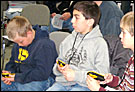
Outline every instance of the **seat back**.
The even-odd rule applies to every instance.
[[[121,79],[123,75],[127,64],[129,59],[130,59],[131,54],[132,56],[132,51],[129,49],[123,48],[123,46],[121,42],[119,37],[114,35],[107,35],[105,36],[104,37],[104,38],[107,43],[109,52],[109,56],[110,60],[109,59],[110,63],[110,72],[114,75],[119,76]]]
[[[30,22],[32,25],[36,25],[37,24],[41,26],[49,26],[50,24],[50,11],[48,7],[48,6],[40,4],[31,4],[29,5],[24,7],[21,13],[21,16],[23,16],[27,18]]]
[[[55,31],[57,32],[51,32],[49,35],[51,40],[53,40],[56,46],[56,50],[57,50],[59,56],[59,47],[60,43],[71,33],[65,32]]]

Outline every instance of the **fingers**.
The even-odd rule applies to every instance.
[[[89,83],[94,80],[96,79],[94,79],[88,75],[87,76],[87,80]],[[106,84],[106,81],[101,81],[97,80],[97,83],[100,84]]]
[[[87,76],[87,81],[90,82],[94,79],[88,75]]]
[[[57,13],[52,13],[51,15],[52,19],[56,14]]]
[[[11,73],[9,71],[3,70],[2,69],[2,73]]]
[[[100,81],[100,84],[106,84],[106,81]]]
[[[59,18],[62,20],[66,20],[65,21],[69,19],[69,17],[67,16],[63,16]]]
[[[104,77],[105,79],[109,79],[113,76],[109,73],[107,74],[105,74]]]
[[[109,73],[104,75],[105,81],[101,81],[100,84],[106,84],[112,81],[113,77],[112,74]]]
[[[58,66],[58,70],[63,71],[67,70],[68,68],[69,70],[69,65],[67,63],[66,65],[62,67],[59,65]]]
[[[71,81],[73,81],[75,76],[75,71],[71,69],[66,69],[66,70],[62,72],[66,80]]]
[[[8,80],[4,80],[3,82],[8,85],[10,85],[12,83]]]
[[[64,16],[61,16],[60,19],[63,20],[64,20]]]
[[[89,89],[90,89],[93,78],[88,75],[87,74],[86,84],[87,84]]]
[[[58,65],[58,70],[62,73],[65,69],[66,66],[62,67]]]
[[[11,81],[7,78],[2,77],[2,80],[5,84],[10,85],[11,85]]]
[[[61,15],[63,16],[59,19],[65,20],[65,21],[69,19],[71,16],[70,12],[65,12],[65,13]]]

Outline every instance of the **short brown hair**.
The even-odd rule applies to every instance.
[[[120,23],[120,27],[127,30],[133,37],[134,35],[134,12],[133,11],[126,13],[122,18]]]
[[[99,7],[95,2],[91,1],[81,1],[77,2],[74,6],[74,9],[80,11],[86,19],[91,19],[91,18],[95,20],[95,22],[93,26],[94,27],[99,23],[100,15],[100,11]]]
[[[29,20],[22,16],[16,16],[12,18],[7,25],[6,32],[9,38],[10,39],[14,39],[14,37],[15,39],[17,32],[19,36],[26,37],[27,35],[27,31],[33,30],[32,29],[32,27],[29,21],[27,21]]]

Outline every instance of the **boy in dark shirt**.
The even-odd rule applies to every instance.
[[[26,18],[22,16],[17,16],[12,19],[11,19],[7,25],[7,27],[6,31],[9,38],[11,40],[15,43],[13,47],[11,56],[10,60],[6,65],[5,70],[2,71],[2,73],[9,73],[9,74],[9,77],[2,77],[1,80],[1,90],[4,91],[41,91],[45,90],[49,87],[51,86],[54,81],[52,70],[54,64],[57,57],[57,54],[54,42],[51,41],[46,33],[38,28],[34,28],[33,30],[32,26]],[[10,73],[14,73],[12,76]]]

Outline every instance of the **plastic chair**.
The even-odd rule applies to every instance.
[[[38,24],[40,26],[49,26],[50,24],[50,11],[48,7],[48,6],[40,4],[31,4],[29,5],[24,7],[21,13],[21,16],[23,16],[27,18],[30,22],[33,26],[34,25]]]
[[[53,40],[56,46],[57,53],[59,54],[59,47],[60,43],[71,33],[66,32],[54,31],[56,32],[51,32],[49,35],[51,40]]]

